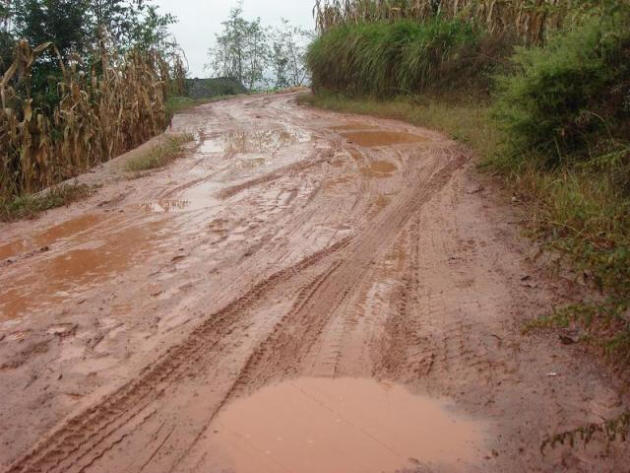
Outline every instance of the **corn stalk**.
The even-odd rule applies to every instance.
[[[50,51],[50,43],[33,48],[24,40],[16,45],[13,62],[0,80],[0,198],[39,190],[73,176],[94,165],[112,158],[140,144],[163,130],[166,125],[165,99],[170,82],[170,68],[158,53],[133,51],[122,57],[108,53],[106,47],[102,47],[93,66],[86,72],[79,58],[73,58],[65,65],[57,53],[62,75],[58,88],[60,99],[52,113],[45,114],[33,104],[30,80],[33,66],[44,51]]]

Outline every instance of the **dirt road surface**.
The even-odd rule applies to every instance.
[[[553,334],[522,336],[522,323],[561,302],[572,286],[549,279],[532,261],[531,244],[518,237],[517,214],[493,201],[493,190],[480,182],[468,151],[437,133],[396,122],[324,112],[297,107],[294,94],[242,98],[205,105],[175,117],[170,132],[193,132],[197,137],[185,156],[164,169],[131,178],[122,169],[136,151],[108,163],[80,178],[83,182],[103,184],[91,198],[68,208],[51,211],[37,220],[2,225],[0,245],[0,469],[9,472],[291,472],[295,473],[464,472],[627,472],[630,458],[627,445],[595,441],[587,447],[539,450],[545,435],[618,414],[626,403],[608,372],[574,345],[562,345]]]

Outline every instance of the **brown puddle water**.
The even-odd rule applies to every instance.
[[[343,136],[351,142],[360,145],[358,146],[368,147],[389,146],[397,144],[414,143],[426,141],[426,138],[408,133],[401,132],[379,131],[363,131],[359,132],[353,132],[343,133]]]
[[[55,257],[39,261],[25,277],[11,282],[12,287],[5,288],[0,299],[0,320],[10,319],[26,314],[36,308],[63,301],[74,290],[98,283],[114,275],[120,274],[130,267],[138,260],[146,257],[156,249],[156,243],[160,238],[159,232],[163,226],[163,222],[158,221],[124,229],[116,233],[103,235],[88,235],[81,238],[87,243],[95,243],[94,247],[80,248],[65,252]],[[112,226],[119,222],[113,220]]]
[[[387,161],[379,160],[370,163],[370,167],[362,167],[360,170],[363,175],[367,177],[371,177],[380,178],[390,177],[397,168],[395,165]]]
[[[305,378],[265,388],[248,398],[236,401],[221,412],[211,427],[205,450],[212,459],[212,467],[207,471],[222,471],[238,473],[372,473],[393,472],[405,467],[416,468],[422,466],[460,467],[480,459],[485,427],[479,423],[453,415],[445,402],[413,395],[402,386],[381,383],[367,379],[333,379]]]
[[[225,151],[229,153],[253,153],[274,151],[282,147],[287,146],[302,141],[310,139],[306,134],[301,134],[297,131],[292,131],[281,129],[273,129],[269,130],[240,130],[234,131],[226,135],[226,142]]]
[[[104,215],[94,214],[88,214],[72,219],[68,220],[60,224],[50,227],[31,240],[19,240],[0,246],[0,260],[14,256],[26,251],[51,244],[59,240],[68,238],[86,230],[106,219]]]

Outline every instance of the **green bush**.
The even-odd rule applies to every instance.
[[[460,20],[446,20],[438,17],[424,23],[408,20],[404,20],[388,23],[382,22],[340,26],[327,32],[314,41],[307,54],[307,61],[312,74],[312,81],[314,90],[323,89],[355,95],[390,96],[402,93],[413,93],[431,89],[443,90],[469,79],[484,67],[479,64],[482,55],[478,54],[484,38],[482,33],[467,22]]]
[[[501,127],[505,130],[510,148],[516,155],[526,151],[535,151],[553,165],[602,155],[624,146],[623,142],[628,139],[630,130],[630,29],[625,16],[605,16],[591,19],[554,38],[545,46],[532,48],[518,48],[512,59],[513,73],[497,78],[498,86],[495,114]]]

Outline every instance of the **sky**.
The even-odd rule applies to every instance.
[[[171,26],[171,31],[184,50],[189,63],[190,77],[206,77],[212,74],[204,69],[204,65],[208,63],[207,51],[214,43],[215,34],[221,32],[222,28],[221,23],[227,19],[230,9],[237,5],[237,0],[154,0],[155,4],[159,6],[162,13],[172,13],[179,19],[178,23]],[[251,20],[260,17],[264,26],[278,26],[282,17],[289,20],[292,24],[306,28],[313,29],[314,25],[312,10],[315,0],[243,0],[244,17]]]

